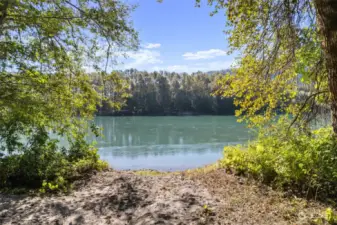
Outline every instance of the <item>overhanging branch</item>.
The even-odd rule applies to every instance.
[[[300,112],[302,112],[309,101],[311,99],[321,94],[328,93],[327,89],[326,91],[322,91],[314,93],[310,95],[306,98],[299,111],[295,117],[292,121],[289,127],[289,129],[291,128],[298,119],[300,115]]]

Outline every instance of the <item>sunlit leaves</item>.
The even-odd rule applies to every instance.
[[[266,78],[261,71],[262,62],[255,59],[251,56],[248,56],[243,58],[240,65],[235,71],[234,75],[228,75],[219,79],[218,81],[218,90],[214,93],[217,95],[221,95],[227,97],[234,97],[234,104],[240,108],[236,112],[236,116],[240,116],[240,121],[245,120],[252,122],[252,125],[257,125],[265,123],[275,116],[278,110],[281,111],[280,106],[288,102],[294,95],[295,88],[292,82],[296,74],[290,72],[279,74],[275,71],[270,72],[275,74],[272,79],[266,79]]]
[[[315,10],[310,0],[280,1],[264,0],[251,1],[241,0],[209,0],[209,4],[215,7],[215,13],[223,9],[227,17],[227,30],[230,52],[241,52],[241,57],[234,74],[220,79],[218,83],[219,88],[215,94],[227,97],[234,97],[235,103],[239,108],[236,113],[240,120],[250,121],[252,125],[262,125],[279,113],[287,113],[296,114],[304,112],[310,112],[313,101],[323,103],[327,98],[327,73],[325,69],[324,60],[317,28]],[[310,100],[303,99],[306,95]],[[301,94],[299,89],[303,89]]]
[[[40,129],[49,129],[60,135],[75,136],[81,130],[81,123],[78,118],[90,118],[96,110],[96,106],[105,95],[101,95],[92,85],[92,80],[87,74],[85,69],[96,69],[110,87],[109,91],[120,94],[120,98],[111,99],[117,107],[125,97],[125,84],[118,77],[111,75],[105,77],[108,63],[111,67],[113,60],[113,56],[116,51],[122,52],[131,49],[136,49],[138,45],[137,35],[129,19],[129,15],[134,7],[117,0],[79,0],[75,1],[61,0],[50,1],[40,0],[3,0],[0,4],[0,135],[3,146],[10,145],[15,149],[14,143],[23,135],[29,138]]]

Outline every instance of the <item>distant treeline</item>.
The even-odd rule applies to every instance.
[[[216,77],[227,72],[226,70],[209,72],[205,73],[199,72],[191,74],[170,72],[163,71],[157,72],[152,72],[138,71],[134,69],[119,71],[129,84],[129,92],[132,96],[127,99],[126,104],[121,110],[116,111],[108,104],[103,102],[102,106],[98,107],[97,114],[100,115],[233,115],[235,108],[232,99],[210,96],[216,86]]]

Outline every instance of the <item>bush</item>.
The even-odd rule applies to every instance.
[[[95,170],[99,171],[109,167],[106,163],[99,160],[97,150],[84,141],[84,136],[80,135],[71,143],[69,149],[57,147],[57,141],[50,139],[47,132],[40,130],[29,140],[30,144],[19,152],[6,155],[0,158],[0,187],[2,190],[7,189],[19,188],[30,189],[38,189],[42,192],[68,191],[71,187],[71,182]]]
[[[330,128],[322,128],[309,133],[297,128],[289,128],[289,124],[281,119],[278,123],[268,128],[260,130],[257,140],[250,143],[246,146],[225,147],[224,152],[224,158],[221,162],[224,167],[234,169],[237,173],[249,175],[266,183],[285,190],[291,190],[303,196],[325,199],[330,198],[336,200],[337,192],[337,141]]]

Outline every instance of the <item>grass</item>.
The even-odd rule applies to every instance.
[[[165,175],[170,173],[172,172],[165,172],[154,170],[142,169],[144,170],[138,170],[132,171],[134,174],[142,176],[160,176]]]
[[[197,174],[204,173],[202,174],[207,173],[216,170],[220,168],[220,164],[218,162],[201,167],[199,167],[194,169],[190,169],[182,171],[166,172],[155,170],[147,169],[137,170],[133,170],[132,172],[137,175],[146,176],[162,176],[171,174],[174,175],[182,175],[188,177],[190,177]]]

